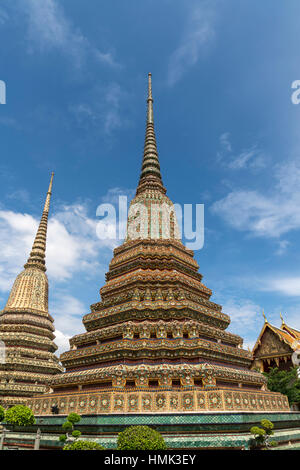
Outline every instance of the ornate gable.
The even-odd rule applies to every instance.
[[[260,344],[257,349],[255,356],[258,358],[274,356],[285,355],[293,352],[289,345],[288,345],[269,327],[267,327],[264,332],[260,340]]]

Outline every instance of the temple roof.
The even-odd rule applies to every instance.
[[[266,329],[270,329],[274,333],[276,334],[278,338],[289,346],[293,350],[297,349],[297,345],[300,340],[300,332],[297,330],[292,328],[285,324],[282,318],[282,323],[281,328],[276,327],[268,322],[265,317],[265,322],[257,340],[252,351],[254,355],[261,343],[261,339],[265,333]]]

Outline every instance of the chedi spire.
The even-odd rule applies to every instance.
[[[165,194],[166,190],[163,185],[162,180],[158,155],[154,126],[153,108],[152,85],[152,76],[150,72],[148,75],[148,86],[147,109],[146,129],[144,149],[143,159],[141,173],[139,183],[136,194],[140,193],[147,189],[155,189],[160,191]]]
[[[35,267],[46,271],[45,262],[46,244],[48,217],[49,212],[52,189],[53,179],[54,173],[52,172],[49,186],[42,215],[41,219],[34,242],[32,248],[30,255],[27,262],[24,266],[26,268],[31,267]]]
[[[29,258],[24,269],[17,277],[14,283],[5,307],[0,313],[0,339],[5,345],[5,363],[0,365],[0,405],[7,407],[16,404],[25,404],[28,398],[41,393],[49,391],[48,378],[63,371],[57,357],[53,354],[58,349],[54,342],[54,321],[48,311],[48,281],[46,273],[45,259],[48,216],[53,178],[52,174],[41,219]]]

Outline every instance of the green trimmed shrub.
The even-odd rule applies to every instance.
[[[69,431],[73,430],[73,425],[70,421],[66,421],[62,424],[62,428],[66,431]]]
[[[81,416],[73,412],[69,414],[67,418],[67,421],[71,422],[74,426],[74,424],[79,422],[81,420]]]
[[[0,408],[0,424],[4,419],[5,415],[5,411],[3,407],[1,405]]]
[[[126,429],[118,435],[117,448],[119,450],[166,450],[167,448],[166,444],[163,438],[160,433],[153,429],[147,426],[131,426]]]
[[[5,421],[10,424],[17,426],[29,426],[35,424],[35,418],[33,413],[31,409],[26,406],[22,405],[15,405],[7,410],[5,414]]]
[[[265,435],[266,433],[267,432],[263,429],[256,426],[255,426],[250,429],[251,434],[253,434],[253,435],[261,437]]]
[[[81,420],[81,416],[77,414],[72,412],[73,413],[70,413],[66,419],[66,420],[62,425],[63,430],[66,432],[66,435],[61,435],[58,439],[62,442],[66,442],[72,441],[72,439],[69,434],[70,432],[74,439],[78,439],[82,433],[78,430],[74,430],[74,425],[80,421]],[[75,443],[73,442],[70,443],[65,445],[71,445]],[[73,450],[71,449],[65,449],[68,450]]]
[[[254,426],[250,429],[250,433],[254,435],[254,439],[250,440],[250,447],[255,448],[267,448],[274,444],[270,444],[270,436],[274,434],[273,430],[274,426],[272,422],[267,419],[263,419],[262,421],[261,419],[261,426],[263,427]],[[275,441],[271,441],[275,443],[277,442]]]
[[[63,448],[63,450],[104,450],[104,449],[101,445],[97,443],[92,441],[78,440],[70,444],[66,444]]]
[[[274,424],[270,421],[268,419],[264,419],[262,420],[261,421],[261,425],[268,435],[272,435],[273,433]]]

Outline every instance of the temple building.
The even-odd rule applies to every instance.
[[[57,348],[53,341],[55,337],[54,333],[53,319],[48,311],[48,281],[46,273],[45,258],[48,216],[49,210],[53,178],[52,174],[41,219],[29,258],[22,272],[17,276],[4,309],[0,313],[0,340],[5,344],[5,356],[4,361],[0,363],[0,405],[7,407],[18,404],[25,404],[29,397],[49,391],[48,378],[63,371],[58,359],[54,354]]]
[[[265,316],[264,324],[253,349],[253,362],[251,368],[262,372],[268,372],[272,368],[276,367],[280,370],[288,370],[293,367],[292,356],[296,350],[300,350],[300,331],[297,330],[287,325],[281,316],[281,328],[276,327],[268,322]]]
[[[82,317],[86,332],[70,338],[70,350],[59,356],[66,373],[53,375],[49,382],[53,392],[28,400],[28,404],[37,415],[50,415],[54,405],[62,416],[76,410],[80,414],[96,414],[169,413],[220,411],[289,411],[287,398],[281,394],[267,391],[265,376],[251,369],[252,353],[242,348],[243,338],[226,331],[230,321],[229,316],[222,312],[222,307],[211,300],[212,291],[204,285],[192,252],[181,243],[173,204],[166,194],[162,179],[154,129],[151,75],[149,73],[145,143],[141,172],[136,194],[130,205],[125,242],[114,250],[114,255],[106,275],[106,283],[100,290],[101,300],[91,305],[91,312]]]

